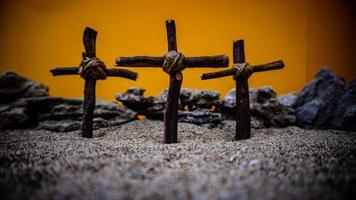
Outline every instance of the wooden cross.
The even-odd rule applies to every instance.
[[[178,114],[179,98],[180,90],[183,79],[183,74],[179,71],[174,73],[170,73],[170,81],[167,99],[166,109],[164,115],[164,143],[177,143],[177,134]],[[216,68],[227,67],[229,62],[227,55],[220,55],[218,56],[187,57],[185,57],[182,62],[182,67],[187,68],[209,67]],[[117,58],[116,63],[118,66],[133,67],[163,67],[166,57],[135,56],[136,57],[121,57]],[[173,20],[167,20],[166,25],[168,44],[168,50],[169,52],[173,51],[177,52],[176,32],[175,21]]]
[[[284,65],[283,61],[277,61],[271,63],[249,67],[247,68],[250,70],[250,74],[246,76],[239,76],[234,78],[236,83],[236,134],[235,139],[238,140],[249,139],[251,135],[250,115],[249,94],[248,80],[249,76],[254,72],[259,72],[272,70],[279,69],[283,69]],[[248,66],[245,61],[244,42],[243,40],[238,40],[233,43],[233,61],[234,65],[242,66],[243,65]],[[203,80],[223,77],[233,75],[234,77],[239,70],[239,68],[234,67],[227,70],[209,73],[202,74],[201,79]]]
[[[82,136],[86,138],[93,138],[93,117],[95,106],[96,99],[95,92],[96,83],[97,79],[95,78],[89,77],[85,78],[84,95],[83,118],[82,131]],[[96,58],[96,40],[97,32],[93,29],[87,27],[84,31],[83,36],[83,41],[85,49],[85,53],[86,57],[91,58]],[[108,77],[121,77],[133,80],[137,80],[137,73],[128,70],[122,69],[105,69],[104,72]],[[79,67],[68,67],[62,68],[55,68],[50,70],[53,76],[64,75],[79,75]]]

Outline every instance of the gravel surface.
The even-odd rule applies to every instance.
[[[220,127],[209,129],[186,123],[179,123],[179,144],[163,145],[163,122],[145,120],[131,122],[118,127],[96,130],[94,139],[84,139],[79,136],[80,132],[58,133],[28,130],[18,131],[0,131],[0,199],[147,199],[347,199],[356,197],[356,133],[329,130],[325,131],[305,130],[295,127],[279,129],[266,129],[252,130],[252,139],[241,141],[232,141],[234,134],[234,121],[224,121]]]

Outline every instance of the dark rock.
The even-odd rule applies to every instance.
[[[15,72],[9,71],[6,72],[0,75],[0,103],[5,103],[12,102],[20,98],[37,97],[48,96],[48,87],[44,85],[27,79],[23,77],[18,75]]]
[[[46,120],[40,122],[37,128],[39,130],[45,130],[57,132],[66,132],[80,130],[81,128],[81,121],[71,120]]]
[[[230,108],[235,108],[236,106],[236,89],[231,89],[225,96],[223,102],[223,107],[225,108],[232,109]]]
[[[81,129],[82,122],[81,119],[72,119],[70,120],[66,119],[64,120],[49,120],[41,121],[37,127],[36,129],[41,130],[45,130],[57,132],[65,132],[76,131]],[[116,117],[108,120],[101,118],[94,118],[93,121],[93,129],[96,130],[102,128],[113,126],[117,126],[122,124],[128,122],[128,120],[123,118],[120,116],[121,117]]]
[[[284,106],[292,108],[295,106],[298,96],[299,95],[295,92],[291,92],[293,93],[287,93],[289,94],[282,95],[278,98],[280,103]]]
[[[166,88],[159,96],[155,97],[150,97],[148,98],[153,98],[153,105],[146,110],[145,113],[142,113],[149,119],[154,119],[163,120],[164,113],[166,106],[167,98],[168,94],[168,90]]]
[[[195,95],[196,91],[192,89],[186,88],[182,88],[180,92],[180,97],[179,95],[180,103],[180,109],[183,110],[192,110],[195,102]]]
[[[77,99],[54,97],[40,97],[38,98],[32,98],[26,99],[28,105],[27,106],[30,114],[36,117],[37,121],[52,120],[74,119],[82,117],[82,112],[77,111],[82,107],[83,102],[81,99]]]
[[[80,99],[68,99],[56,97],[32,97],[30,98],[26,98],[20,99],[15,102],[1,105],[0,108],[0,118],[3,119],[0,123],[0,129],[19,129],[35,127],[38,125],[37,129],[61,132],[79,130],[81,126],[80,125],[83,113],[83,101]],[[97,100],[94,112],[94,128],[98,128],[111,126],[115,126],[137,119],[137,113],[129,109],[124,108],[118,104]]]
[[[334,119],[331,125],[331,128],[343,130],[356,131],[356,80],[353,80],[346,88],[346,90],[342,97],[338,100],[337,107],[334,113]]]
[[[94,117],[99,117],[105,119],[111,119],[116,117],[120,117],[125,120],[130,121],[137,118],[137,113],[129,109],[125,109],[125,108],[117,104],[112,102],[108,102],[100,100],[97,100],[96,105],[94,112]]]
[[[231,90],[225,97],[224,100],[220,100],[220,93],[215,91],[207,90],[198,90],[183,88],[180,94],[180,104],[179,121],[202,125],[206,124],[207,126],[212,127],[221,122],[222,118],[219,112],[223,113],[225,118],[230,119],[234,119],[235,116],[236,100],[235,90]],[[284,106],[280,104],[273,89],[269,87],[263,87],[257,90],[250,90],[250,104],[252,116],[252,126],[256,128],[261,128],[273,126],[278,127],[284,127],[292,124],[295,122],[295,118],[293,114],[293,109]],[[136,88],[129,88],[126,93],[116,95],[117,100],[122,102],[126,106],[136,111],[140,114],[144,115],[149,119],[156,119],[163,120],[163,117],[166,104],[167,94],[167,90],[163,91],[162,94],[156,97],[143,97],[144,89]]]
[[[251,116],[251,128],[256,128],[256,129],[265,127],[264,125],[264,121],[255,117]]]
[[[356,118],[354,110],[356,103],[356,83],[354,81],[347,85],[343,78],[333,73],[330,69],[322,68],[316,75],[315,79],[308,83],[298,95],[296,103],[294,107],[297,120],[296,124],[303,128],[330,129],[355,130],[355,125],[353,124]]]
[[[208,90],[197,90],[195,96],[196,102],[192,109],[193,110],[200,110],[204,109],[213,111],[218,110],[222,103],[222,102],[220,99],[220,93],[216,91]]]
[[[218,98],[220,97],[220,93],[216,91],[208,90],[197,90],[185,88],[181,88],[180,98],[181,108],[182,110],[187,107],[187,110],[193,111],[196,110],[207,110],[214,111],[218,109],[222,103],[222,101]]]
[[[271,99],[276,99],[276,93],[271,87],[265,86],[263,87],[262,87],[257,90],[256,97],[256,101],[259,103],[263,103],[267,102]]]
[[[144,95],[145,89],[136,87],[129,87],[125,93],[119,93],[115,95],[116,100],[121,102],[124,106],[137,112],[138,114],[143,115],[150,119],[163,119],[163,114],[165,107],[166,97],[167,95],[165,91],[159,96],[157,97],[145,97]]]
[[[0,126],[0,130],[9,129],[20,129],[31,128],[37,125],[35,119],[29,112],[27,101],[24,99],[19,99],[19,100],[5,104],[0,104],[0,120],[1,118]]]
[[[192,111],[194,112],[188,111],[180,111],[179,114],[179,122],[182,122],[191,123],[209,128],[213,128],[223,120],[223,119],[220,113],[209,112],[199,111]]]
[[[145,97],[143,96],[145,91],[145,89],[136,87],[129,87],[126,92],[122,94],[120,93],[116,94],[115,98],[119,101],[126,107],[139,112],[139,114],[142,114],[141,111],[143,112],[144,111],[148,108],[154,105],[154,98],[152,97]]]
[[[276,92],[270,87],[265,86],[258,89],[250,89],[249,94],[250,100],[251,122],[251,126],[254,128],[279,127],[285,127],[294,124],[295,120],[295,116],[293,114],[293,109],[285,107],[280,103],[276,97]],[[235,89],[231,89],[224,98],[223,106],[221,109],[225,119],[235,119],[236,111],[236,96]]]
[[[265,86],[256,90],[255,95],[250,95],[256,98],[251,98],[250,105],[251,111],[251,115],[257,119],[261,120],[261,124],[264,126],[258,128],[269,127],[285,127],[291,125],[295,123],[295,117],[293,114],[293,109],[288,108],[282,105],[276,97],[276,92],[270,87]]]
[[[140,95],[138,96],[143,96],[145,91],[146,91],[145,89],[133,86],[133,87],[128,88],[126,93],[131,94]]]
[[[233,88],[226,94],[223,100],[222,105],[223,112],[226,112],[231,114],[232,116],[235,112],[236,104],[236,90],[237,89]],[[250,104],[251,102],[255,102],[257,101],[256,96],[256,89],[251,88],[250,90],[249,88],[249,92]]]
[[[48,130],[53,131],[62,132],[78,130],[82,127],[78,125],[77,121],[81,123],[83,112],[82,100],[76,99],[65,99],[53,98],[52,101],[48,98],[46,99],[42,99],[42,103],[45,102],[50,103],[45,106],[47,108],[53,107],[49,110],[45,110],[48,112],[41,113],[38,118],[40,122],[38,129]],[[96,129],[111,126],[115,126],[137,119],[137,113],[131,110],[122,107],[114,103],[97,100],[94,112],[94,117],[93,128]],[[54,123],[58,120],[58,124]],[[41,101],[37,101],[38,104]]]
[[[201,111],[200,113],[194,114],[190,112],[183,114],[182,121],[192,123],[203,125],[204,124],[215,123],[210,122],[213,118],[217,118],[220,114],[216,113],[208,114],[212,111],[215,111],[223,103],[219,98],[220,94],[218,92],[207,90],[198,90],[188,89],[182,88],[179,99],[180,103],[180,111]],[[163,120],[164,113],[166,105],[168,90],[164,90],[159,96],[153,97],[147,97],[143,96],[145,90],[137,87],[133,87],[128,89],[125,93],[116,95],[116,99],[121,102],[125,106],[135,111],[149,119],[154,119]],[[200,115],[201,119],[197,119]],[[205,123],[201,122],[205,120]]]
[[[27,128],[31,127],[31,121],[29,117],[26,112],[26,108],[24,107],[12,107],[0,112],[0,130],[9,129]]]

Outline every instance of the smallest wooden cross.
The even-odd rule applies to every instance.
[[[85,53],[82,54],[82,61],[80,67],[75,67],[55,68],[50,70],[53,76],[64,75],[80,75],[85,80],[84,93],[83,119],[82,128],[82,136],[88,138],[93,138],[93,118],[95,106],[96,99],[95,92],[96,82],[99,78],[103,80],[107,77],[121,77],[133,80],[137,80],[137,73],[128,70],[122,69],[106,69],[105,64],[96,57],[96,40],[97,32],[93,29],[87,27],[84,31],[83,37],[83,41],[85,49]]]
[[[262,65],[251,66],[245,61],[244,42],[243,40],[238,40],[233,43],[233,67],[227,70],[209,73],[202,74],[201,79],[203,80],[223,77],[232,75],[236,83],[236,134],[235,139],[238,140],[249,139],[251,136],[251,125],[249,99],[249,94],[248,79],[252,74],[254,72],[259,72],[272,70],[279,69],[283,69],[284,65],[283,61],[278,61]]]

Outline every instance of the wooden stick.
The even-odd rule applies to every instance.
[[[238,140],[249,139],[251,136],[251,125],[249,101],[249,96],[248,77],[241,77],[235,80],[236,84],[236,134],[235,139]],[[234,42],[233,47],[233,62],[236,63],[245,63],[244,41],[243,40],[239,40]]]
[[[229,63],[229,61],[228,56],[224,55],[217,55],[215,56],[210,56],[190,57],[186,57],[183,62],[183,65],[188,68],[205,68],[203,67],[220,68],[227,67]],[[139,56],[135,56],[133,57],[117,57],[116,62],[117,66],[132,67],[162,67],[164,61],[164,57]]]
[[[129,71],[131,70],[123,69],[108,69],[106,72],[108,76],[113,77],[121,77],[126,78],[132,80],[136,80],[138,76],[139,75],[135,72]]]
[[[138,75],[136,74],[138,73],[134,72],[124,69],[106,69],[106,73],[108,77],[121,77],[126,78],[132,80],[136,80]],[[55,68],[50,70],[53,76],[70,75],[79,75],[79,68],[77,67],[65,67],[61,68]]]
[[[118,57],[116,60],[116,64],[117,66],[132,67],[162,67],[164,60],[164,58],[162,57],[144,56],[134,56],[132,57]]]
[[[177,143],[178,141],[177,137],[178,119],[179,97],[181,85],[183,80],[183,76],[181,72],[178,72],[170,75],[170,82],[167,99],[166,109],[164,115],[164,141],[166,144],[173,143]],[[171,50],[177,51],[176,33],[175,22],[174,20],[167,20],[166,23],[167,34],[168,46],[168,51],[173,51]]]
[[[84,96],[83,117],[82,132],[82,136],[86,138],[92,138],[93,136],[93,118],[95,106],[96,99],[95,94],[96,80],[91,78],[86,78],[85,81]],[[85,48],[86,56],[90,58],[95,58],[96,56],[96,44],[95,46],[96,40],[97,32],[93,29],[87,27],[84,31],[83,38],[83,43]]]
[[[234,68],[230,68],[230,69],[214,72],[209,73],[205,73],[201,74],[201,80],[213,79],[223,77],[230,76],[236,73],[236,69]]]
[[[256,65],[251,68],[253,68],[253,72],[260,72],[267,71],[271,70],[282,69],[284,68],[284,64],[282,60],[278,60],[280,61],[277,61],[265,64],[260,65]]]
[[[279,69],[283,69],[284,68],[284,64],[283,61],[279,60],[280,61],[277,61],[265,64],[252,66],[253,72],[261,72],[266,71]],[[230,69],[214,72],[208,73],[204,73],[201,75],[201,79],[204,80],[218,78],[224,77],[228,76],[233,75],[236,73],[236,69],[234,68],[230,68]]]
[[[56,67],[58,68],[54,68],[49,71],[52,73],[53,76],[71,75],[79,75],[79,68],[77,67]]]

